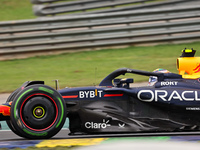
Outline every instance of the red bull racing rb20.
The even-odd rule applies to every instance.
[[[67,117],[69,120],[69,125],[70,135],[82,134],[91,135],[109,134],[144,133],[148,134],[153,133],[162,133],[166,134],[175,133],[199,133],[200,127],[200,57],[193,57],[196,51],[192,49],[184,49],[181,56],[177,60],[178,74],[167,72],[150,72],[126,68],[118,69],[111,73],[100,82],[99,86],[68,88],[57,90],[45,85],[43,81],[30,81],[26,82],[9,96],[5,104],[0,105],[0,120],[5,120],[12,131],[16,134],[22,137],[32,139],[50,138],[58,133],[62,127]],[[123,79],[117,78],[118,76],[128,74],[126,73],[154,77],[154,83],[143,87],[135,87],[129,86],[135,81],[131,78]]]

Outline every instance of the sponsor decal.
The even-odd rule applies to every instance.
[[[88,129],[104,129],[112,125],[109,124],[109,120],[106,121],[104,118],[102,123],[88,122],[85,123],[85,127]]]
[[[127,72],[130,73],[133,71],[131,69],[127,69]]]
[[[70,95],[66,96],[61,96],[64,98],[77,98],[79,96],[77,95]]]
[[[96,90],[86,91],[79,91],[79,98],[89,98],[102,97],[102,94],[103,90],[99,90],[95,89]]]
[[[118,124],[119,128],[125,128],[125,124],[124,123],[122,124],[118,123],[120,124]]]
[[[120,97],[124,95],[125,94],[107,94],[103,95],[103,90],[99,90],[95,89],[96,90],[84,91],[80,91],[79,90],[78,95],[69,95],[61,96],[66,99],[69,98],[79,98],[83,99],[86,98],[92,98],[99,97],[97,98],[106,97]]]
[[[105,94],[104,97],[118,97],[123,96],[123,94]]]
[[[200,72],[200,65],[199,63],[195,69],[193,69],[194,73],[196,73]]]
[[[162,81],[161,84],[161,86],[169,86],[173,85],[173,86],[178,84],[178,82],[176,81]]]
[[[148,90],[142,90],[137,93],[137,98],[142,101],[149,102],[153,102],[151,101],[157,102],[158,100],[165,101],[177,100],[182,101],[200,101],[200,96],[198,92],[199,91],[185,91],[179,92],[175,90],[171,92],[169,92],[165,90],[154,90],[156,91]]]
[[[194,111],[198,110],[199,112],[200,108],[200,107],[186,107],[186,110],[190,110]]]
[[[39,87],[38,89],[49,93],[52,94],[54,94],[54,91],[44,87]]]

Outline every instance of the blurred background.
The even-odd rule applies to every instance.
[[[157,68],[163,68],[171,71],[177,73],[176,64],[176,58],[181,55],[181,50],[185,48],[193,48],[198,50],[200,42],[200,1],[198,0],[101,0],[19,0],[15,1],[11,0],[0,0],[0,84],[0,93],[7,93],[11,92],[20,86],[23,82],[33,80],[44,80],[47,85],[54,86],[54,82],[51,80],[59,79],[60,88],[80,86],[98,85],[106,75],[114,70],[122,67],[126,67],[143,70],[152,71]],[[139,76],[134,76],[135,82],[140,82],[147,81],[147,78]]]

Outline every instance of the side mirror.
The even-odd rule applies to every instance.
[[[121,87],[130,88],[130,83],[133,83],[134,81],[134,79],[132,78],[126,78],[124,79],[114,79],[114,83],[117,87]],[[125,84],[125,85],[124,86],[124,84]]]

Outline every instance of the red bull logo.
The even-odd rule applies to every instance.
[[[200,62],[194,70],[193,68],[194,73],[196,73],[200,72]]]
[[[4,116],[10,116],[10,107],[5,105],[0,105],[0,114],[2,114]]]

